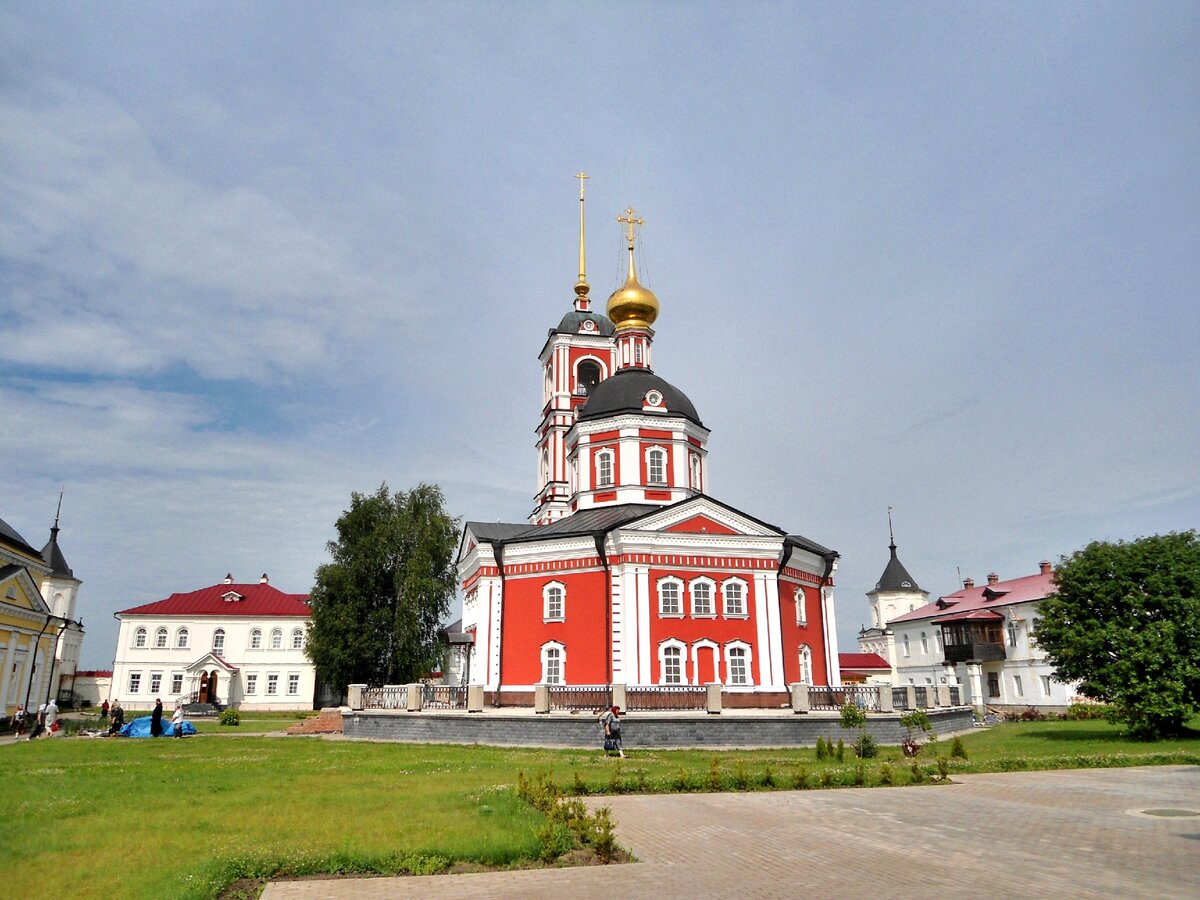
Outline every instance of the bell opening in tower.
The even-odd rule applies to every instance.
[[[601,379],[601,370],[599,364],[591,361],[586,361],[579,364],[577,379],[576,394],[583,396],[589,396]]]

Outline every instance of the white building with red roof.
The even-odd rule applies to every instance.
[[[317,687],[315,668],[304,652],[310,610],[307,594],[290,594],[273,587],[265,573],[257,583],[235,583],[231,575],[214,585],[123,610],[116,615],[120,623],[112,679],[112,698],[130,710],[152,708],[157,697],[170,709],[175,700],[261,710],[313,709]]]
[[[894,641],[897,684],[922,686],[956,682],[964,687],[964,702],[1001,711],[1014,711],[1032,707],[1046,711],[1064,711],[1076,694],[1075,684],[1060,682],[1035,639],[1039,604],[1054,590],[1052,565],[1042,560],[1039,573],[1002,581],[995,573],[988,575],[986,584],[977,586],[971,578],[965,579],[962,589],[888,620],[887,627]]]

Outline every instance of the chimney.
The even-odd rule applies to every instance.
[[[1045,575],[1051,574],[1053,570],[1052,564],[1047,560],[1042,560],[1039,564],[1040,570],[1040,574]]]
[[[968,577],[963,580],[964,589],[972,589],[975,585],[973,578]]]
[[[268,574],[264,572],[260,579],[260,584],[268,584],[269,582]]]
[[[231,572],[226,574],[224,581],[225,584],[232,584],[233,580]]]
[[[997,573],[992,572],[987,575],[987,582],[990,586],[996,584],[999,580]]]

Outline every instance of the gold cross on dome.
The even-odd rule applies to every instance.
[[[626,238],[631,249],[634,243],[636,232],[636,228],[645,224],[644,219],[636,216],[634,209],[630,206],[625,212],[624,216],[618,216],[616,220],[626,226],[625,231]]]
[[[580,180],[580,199],[583,200],[584,194],[584,181],[591,178],[585,173],[581,172],[574,176],[574,177]]]

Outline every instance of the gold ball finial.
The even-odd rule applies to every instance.
[[[633,209],[628,207],[624,215],[617,217],[617,221],[625,225],[628,254],[628,269],[625,284],[611,295],[607,303],[607,315],[618,331],[636,328],[649,329],[657,318],[660,308],[658,299],[651,290],[641,285],[637,278],[634,256],[636,228],[644,224],[644,219],[637,217]]]

